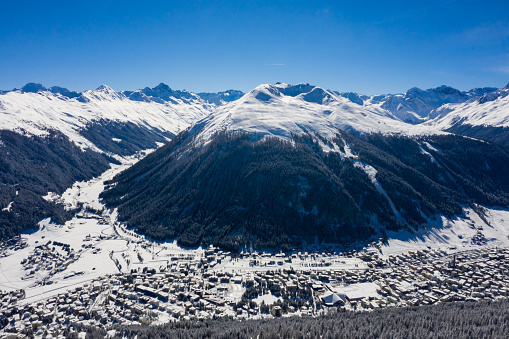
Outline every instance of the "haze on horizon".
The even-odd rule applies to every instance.
[[[470,1],[430,1],[423,3],[365,1],[361,3],[328,1],[311,3],[303,1],[225,1],[212,3],[197,1],[155,1],[148,3],[129,1],[102,1],[90,0],[57,4],[37,1],[9,2],[2,4],[3,17],[0,21],[0,89],[7,90],[21,87],[28,82],[39,82],[46,86],[62,86],[79,92],[106,84],[117,90],[131,90],[164,82],[174,89],[185,89],[195,92],[215,92],[233,88],[248,91],[262,83],[310,83],[329,89],[367,94],[403,92],[412,87],[429,88],[444,84],[463,90],[485,86],[504,87],[509,81],[509,4],[493,1],[481,3]]]

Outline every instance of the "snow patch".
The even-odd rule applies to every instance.
[[[442,166],[436,161],[436,160],[432,154],[431,154],[427,151],[420,145],[419,146],[420,152],[425,155],[429,156],[432,162],[436,164],[440,167]]]
[[[1,210],[4,211],[11,212],[12,204],[13,206],[13,201],[12,201],[8,204],[9,205]]]
[[[383,188],[379,181],[376,178],[377,172],[375,168],[370,165],[365,164],[358,160],[354,160],[354,166],[361,169],[366,173],[377,190],[377,191],[385,197],[389,203],[392,210],[398,221],[404,222],[404,220],[397,209],[385,190]]]
[[[263,302],[267,305],[271,305],[281,299],[282,298],[277,297],[270,293],[262,295],[252,300],[255,302],[259,305]]]

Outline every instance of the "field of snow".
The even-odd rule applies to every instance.
[[[262,295],[261,295],[254,299],[252,300],[255,302],[259,305],[263,302],[264,303],[267,305],[271,305],[281,299],[275,296],[270,293]]]
[[[464,207],[465,215],[462,217],[458,217],[448,220],[442,216],[440,226],[438,223],[429,228],[420,229],[418,232],[411,233],[406,231],[398,232],[387,232],[389,239],[387,243],[381,249],[384,256],[387,256],[414,250],[427,248],[442,249],[451,253],[483,247],[509,247],[509,210],[500,208],[486,209],[485,219],[487,219],[488,223],[481,219],[477,213],[471,209]],[[473,237],[475,239],[479,238],[479,241],[472,242]]]
[[[343,294],[348,296],[348,298],[353,299],[367,297],[378,297],[377,289],[380,287],[376,284],[371,282],[366,282],[364,283],[357,283],[346,286],[340,288],[336,288],[334,292]]]

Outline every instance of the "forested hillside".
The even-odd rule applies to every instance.
[[[184,132],[171,142],[112,180],[110,189],[101,194],[108,206],[119,207],[120,217],[129,227],[158,240],[178,238],[180,244],[188,246],[211,243],[233,251],[242,246],[287,248],[303,240],[312,241],[316,235],[320,241],[337,242],[349,242],[382,234],[386,230],[417,229],[442,214],[448,217],[462,213],[462,207],[477,203],[494,206],[509,206],[509,180],[504,172],[509,165],[509,152],[500,146],[452,135],[421,137],[383,136],[379,134],[359,136],[340,131],[333,141],[317,136],[294,136],[294,144],[275,138],[258,139],[255,134],[222,132],[205,145],[198,144],[188,132]],[[336,152],[324,152],[320,143],[340,149]]]
[[[142,150],[157,148],[157,142],[164,143],[175,136],[173,133],[146,126],[144,127],[138,125],[131,122],[123,122],[103,120],[99,120],[90,123],[80,131],[81,135],[93,143],[97,147],[103,151],[117,154],[122,156],[131,155]]]
[[[70,212],[64,210],[63,206],[45,200],[41,197],[50,192],[61,193],[76,181],[87,180],[98,175],[109,168],[109,161],[114,161],[114,159],[90,150],[83,151],[62,134],[56,131],[50,131],[46,137],[32,136],[26,136],[10,131],[0,130],[0,238],[10,237],[28,229],[34,229],[39,221],[47,217],[51,217],[53,221],[61,223],[71,216]]]
[[[459,303],[446,303],[430,306],[395,308],[360,313],[354,312],[339,313],[315,318],[309,317],[294,317],[274,319],[240,321],[232,319],[219,319],[194,322],[181,321],[153,327],[119,326],[116,330],[116,338],[180,338],[184,339],[199,338],[289,338],[321,338],[325,339],[340,338],[358,338],[369,339],[382,338],[399,339],[420,338],[507,338],[509,334],[509,300],[499,301]],[[85,331],[88,338],[103,338],[106,334],[106,330],[88,327],[70,329],[65,335],[69,338],[78,338],[78,331]]]

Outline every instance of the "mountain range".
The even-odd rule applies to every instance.
[[[355,93],[331,91],[307,84],[290,85],[286,84],[261,85],[246,94],[233,90],[217,93],[197,93],[175,90],[164,84],[134,91],[117,92],[104,85],[95,90],[77,92],[30,83],[20,89],[0,92],[0,235],[7,237],[34,227],[39,220],[48,216],[61,223],[73,212],[42,198],[49,192],[61,193],[75,181],[90,179],[121,159],[138,151],[165,145],[113,179],[102,196],[108,207],[118,207],[120,220],[139,232],[160,240],[177,238],[182,245],[214,244],[232,249],[244,246],[267,247],[287,247],[318,237],[324,241],[343,242],[385,235],[387,230],[416,229],[438,224],[443,216],[448,218],[461,214],[464,206],[509,206],[509,180],[504,177],[508,166],[509,88],[478,88],[464,92],[446,86],[425,90],[413,88],[403,94],[366,96]]]

